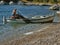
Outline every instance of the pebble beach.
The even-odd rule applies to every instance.
[[[26,30],[30,30],[26,28],[26,26],[28,26],[30,28],[31,31],[28,31],[28,32],[23,33],[23,36],[18,38],[14,38],[13,40],[11,39],[10,40],[6,40],[4,42],[0,43],[1,45],[60,45],[60,23],[49,23],[49,24],[42,24],[42,25],[40,24],[40,25],[39,24],[28,24],[28,25],[24,26],[26,28]],[[36,27],[32,29],[32,27]],[[44,25],[43,27],[42,25]],[[28,26],[29,25],[29,26]],[[31,26],[32,26],[32,27]],[[41,26],[41,27],[40,26]],[[31,27],[31,28],[30,27]],[[31,30],[32,29],[32,30]],[[17,33],[16,34],[17,34]]]

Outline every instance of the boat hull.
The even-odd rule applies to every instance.
[[[39,19],[32,19],[31,22],[34,23],[48,23],[53,22],[54,16],[50,16],[50,17]]]
[[[30,23],[44,23],[53,22],[54,16],[49,16],[49,17],[37,19],[29,19],[30,21]],[[10,19],[5,20],[8,22],[17,22],[22,23],[26,23],[26,21],[29,22],[28,20],[24,21],[23,19],[16,19],[14,20]]]
[[[55,6],[52,6],[48,9],[53,10],[59,10],[59,6],[57,5],[53,5]]]

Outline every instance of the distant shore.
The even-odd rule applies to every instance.
[[[18,4],[19,3],[14,3],[14,1],[11,5],[27,5],[28,7],[28,5],[32,6],[33,5],[44,6],[50,6],[56,4],[54,3],[45,3],[33,2],[25,2],[27,3],[22,2]],[[1,5],[9,5],[11,4],[5,3],[7,4],[0,4]],[[60,3],[57,4],[60,5]]]
[[[36,3],[28,2],[24,4],[27,5],[42,5],[40,6],[44,5],[49,6],[54,5],[50,3]]]
[[[51,6],[56,4],[54,3],[39,3],[27,2],[28,3],[23,3],[23,5],[31,6],[35,5],[36,6]],[[60,7],[60,3],[56,3],[59,5]]]

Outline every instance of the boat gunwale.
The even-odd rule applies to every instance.
[[[30,19],[33,20],[41,20],[53,17],[55,16],[48,16],[48,17],[37,19]]]

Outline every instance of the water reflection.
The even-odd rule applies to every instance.
[[[11,22],[13,23],[9,23],[10,26],[14,28],[19,28],[25,25],[28,25],[25,23],[14,22],[16,23]]]

